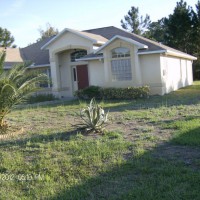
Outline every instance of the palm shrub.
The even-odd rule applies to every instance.
[[[27,67],[31,64],[29,63],[24,63],[13,66],[12,69],[8,70],[7,71],[3,70],[3,67],[5,59],[5,52],[1,52],[3,53],[0,53],[0,133],[4,133],[5,132],[8,125],[7,124],[4,119],[6,115],[12,111],[15,106],[23,102],[27,96],[34,92],[40,90],[39,83],[48,81],[48,79],[46,75],[37,71],[30,71]]]
[[[101,132],[105,126],[106,121],[107,123],[108,117],[108,113],[105,113],[104,109],[98,104],[96,102],[94,98],[92,98],[89,105],[85,108],[81,110],[80,115],[84,123],[86,130],[91,132],[92,131]]]

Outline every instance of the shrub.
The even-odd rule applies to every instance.
[[[100,89],[102,89],[98,86],[90,86],[84,89],[78,90],[77,90],[74,95],[79,98],[82,99],[90,99],[94,97],[97,99],[99,99],[101,97],[100,94]]]
[[[143,98],[147,98],[149,95],[150,89],[149,91],[149,86],[136,87],[118,88],[101,88],[97,86],[91,86],[82,90],[79,90],[75,92],[75,96],[76,96],[81,99],[87,99],[95,97],[97,99],[132,99]]]
[[[31,104],[41,102],[50,101],[57,100],[57,98],[52,94],[36,94],[38,95],[29,96],[27,99],[27,103]]]
[[[98,132],[103,130],[104,126],[107,121],[108,115],[108,113],[105,114],[104,110],[101,106],[97,104],[94,98],[92,98],[90,102],[89,106],[81,110],[80,115],[81,119],[83,120],[83,124],[85,127],[87,131],[94,131]]]
[[[5,117],[13,110],[15,106],[23,102],[27,96],[37,91],[42,88],[37,87],[41,83],[49,82],[48,81],[47,75],[38,71],[34,70],[35,71],[29,71],[27,67],[31,64],[29,63],[24,63],[18,64],[13,66],[10,70],[6,71],[3,68],[5,60],[6,54],[5,50],[4,52],[0,52],[0,132],[6,132],[8,126],[6,121],[4,121]]]

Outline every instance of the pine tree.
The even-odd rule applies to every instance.
[[[150,23],[151,23],[150,16],[146,14],[145,18],[143,20],[143,16],[140,16],[139,13],[139,8],[132,6],[130,10],[129,10],[127,15],[124,16],[124,20],[121,20],[121,24],[122,28],[123,28],[133,33],[141,35],[146,31]]]
[[[4,29],[0,27],[0,47],[6,47],[4,48],[9,47],[13,44],[14,41],[14,37],[10,34],[12,33],[6,29]]]

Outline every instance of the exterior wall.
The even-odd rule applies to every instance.
[[[58,64],[59,68],[60,84],[58,92],[60,97],[73,97],[73,94],[75,90],[73,83],[72,68],[74,66],[88,64],[85,62],[71,62],[70,54],[75,50],[67,50],[58,54]]]
[[[70,57],[70,53],[69,51],[65,51],[65,52],[59,54],[58,59],[59,57],[59,63],[58,63],[60,74],[60,86],[59,93],[60,91],[60,96],[68,97],[73,95],[72,86],[72,79],[69,61]]]
[[[104,53],[104,71],[105,83],[105,87],[124,87],[135,86],[139,86],[142,84],[141,79],[141,72],[139,66],[139,62],[137,52],[137,47],[127,42],[125,42],[121,40],[117,40],[105,48]],[[130,49],[131,61],[132,79],[133,80],[127,81],[112,81],[111,66],[111,50],[118,47],[126,47]]]
[[[193,74],[192,65],[193,61],[189,60],[187,60],[187,79],[188,83],[187,81],[188,84],[186,85],[192,85],[193,83]]]
[[[104,87],[105,85],[104,68],[104,66],[103,61],[95,60],[91,61],[90,61],[88,65],[89,79],[89,85],[92,85]]]
[[[52,76],[53,88],[52,87],[53,94],[59,97],[73,97],[73,93],[74,91],[72,81],[72,69],[71,69],[73,65],[84,64],[86,63],[84,62],[73,62],[73,64],[70,60],[70,53],[74,51],[74,49],[82,49],[87,50],[88,54],[89,53],[93,52],[93,45],[92,41],[89,40],[81,37],[75,34],[73,34],[69,32],[67,32],[67,33],[63,35],[53,43],[49,46],[50,63],[51,67]]]
[[[168,93],[172,91],[174,91],[182,87],[184,87],[192,84],[193,82],[192,65],[192,61],[182,58],[175,57],[171,56],[161,56],[161,67],[163,72],[162,77],[162,81],[164,85],[165,83],[165,89],[164,93]]]
[[[164,84],[162,83],[161,76],[161,69],[160,67],[161,63],[160,58],[160,54],[147,54],[145,55],[139,55],[140,67],[141,67],[142,81],[143,85],[149,85],[151,94],[156,94],[163,95],[164,91]]]
[[[138,50],[137,46],[118,39],[114,41],[104,49],[103,53],[104,57],[104,61],[97,60],[93,60],[86,62],[70,62],[70,53],[75,49],[85,49],[89,53],[93,52],[93,45],[92,41],[86,39],[69,32],[63,35],[57,40],[49,46],[50,60],[52,76],[53,87],[52,89],[54,94],[59,97],[73,97],[74,87],[72,77],[72,66],[88,64],[89,85],[97,85],[105,87],[123,87],[147,85],[150,85],[151,94],[157,94],[162,95],[178,89],[179,88],[192,84],[193,79],[192,76],[192,61],[171,56],[172,57],[159,54],[155,54],[137,55]],[[126,81],[116,81],[112,80],[111,67],[111,50],[118,47],[126,47],[130,49],[131,61],[132,80]]]

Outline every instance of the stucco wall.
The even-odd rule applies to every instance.
[[[150,87],[151,94],[157,94],[162,95],[163,93],[164,88],[161,78],[160,58],[160,54],[150,54],[152,55],[146,54],[148,55],[139,55],[140,67],[141,68],[142,80],[143,85],[149,85]]]
[[[72,97],[74,92],[73,88],[72,77],[72,66],[75,65],[81,64],[85,64],[85,62],[73,63],[70,60],[70,53],[74,51],[74,49],[82,49],[87,50],[87,54],[93,51],[93,45],[92,41],[89,40],[81,37],[75,34],[73,34],[69,32],[68,32],[59,37],[56,41],[49,45],[50,63],[51,67],[52,75],[53,88],[52,89],[54,94],[59,97]]]
[[[129,43],[118,39],[104,49],[104,71],[105,83],[105,87],[123,87],[136,86],[140,86],[141,84],[141,75],[139,66],[138,61],[137,51],[137,47]],[[111,65],[111,50],[118,47],[125,47],[130,49],[131,63],[132,80],[126,81],[114,81],[112,80]]]
[[[193,74],[192,65],[192,61],[191,60],[187,60],[187,73],[188,81],[188,85],[192,85],[193,83]]]
[[[59,54],[59,63],[58,67],[59,65],[60,75],[60,91],[62,91],[62,93],[66,93],[61,95],[63,96],[72,96],[72,84],[71,71],[69,63],[70,56],[69,55],[69,51],[65,51],[65,52]]]
[[[92,60],[94,61],[90,61],[88,65],[89,80],[89,84],[92,85],[104,87],[105,85],[104,68],[103,62],[98,60]]]
[[[162,80],[165,85],[165,89],[164,93],[168,93],[172,91],[174,91],[182,87],[184,87],[192,84],[193,80],[192,69],[192,61],[182,58],[170,56],[161,56],[161,68],[164,73],[162,75]]]

